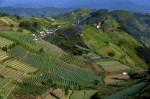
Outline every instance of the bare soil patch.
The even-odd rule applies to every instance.
[[[86,68],[87,68],[93,72],[97,73],[102,72],[104,71],[101,69],[100,68],[97,64],[93,62],[88,60],[84,60],[85,65],[86,63]]]
[[[130,78],[129,75],[117,74],[113,75],[107,75],[104,80],[106,82],[104,83],[109,83],[122,81],[126,80]]]

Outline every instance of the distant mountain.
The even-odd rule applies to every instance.
[[[0,10],[0,12],[5,12],[11,14],[11,15],[18,14],[19,16],[30,17],[33,15],[37,17],[40,17],[41,15],[46,16],[51,16],[63,13],[68,12],[73,10],[73,8],[57,8],[53,7],[41,8],[37,9],[33,8],[20,8],[6,7],[1,7]]]
[[[123,10],[143,12],[150,12],[150,6],[148,5],[150,1],[146,0],[29,0],[31,1],[27,0],[25,1],[15,0],[5,0],[5,1],[3,0],[1,4],[0,5],[1,7],[8,6],[16,7],[17,9],[17,7],[28,8],[37,8],[54,7],[59,7],[66,8],[71,7],[78,8],[83,7],[91,9],[101,9],[103,8],[111,10]]]

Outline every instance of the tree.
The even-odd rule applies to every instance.
[[[34,15],[31,16],[34,17]]]
[[[44,49],[42,47],[39,51],[40,53],[44,52]]]
[[[69,87],[68,85],[65,89],[65,95],[67,96],[69,92]]]

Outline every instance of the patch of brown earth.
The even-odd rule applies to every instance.
[[[93,72],[98,73],[103,72],[105,72],[101,69],[100,68],[97,64],[93,62],[88,60],[84,60],[85,65],[86,63],[86,68],[87,68]]]
[[[104,80],[105,83],[109,83],[122,81],[130,78],[129,75],[117,74],[113,74],[115,75],[107,75]]]

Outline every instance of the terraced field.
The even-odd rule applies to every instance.
[[[144,81],[139,83],[138,83],[134,85],[132,85],[132,86],[125,89],[112,95],[105,98],[106,99],[125,99],[125,95],[126,97],[126,99],[128,99],[129,96],[133,95],[138,92],[140,91],[150,83],[146,81]]]
[[[30,52],[27,54],[28,55],[24,57],[19,60],[24,63],[30,65],[28,66],[33,66],[39,68],[43,68],[45,65],[45,59],[41,56]]]
[[[44,49],[44,53],[45,51],[46,53],[51,55],[55,57],[59,55],[60,55],[61,52],[63,52],[63,50],[54,45],[47,42],[43,40],[40,40],[36,46],[35,46],[38,51],[41,47],[42,48]]]
[[[2,66],[0,68],[0,75],[1,75],[6,78],[9,78],[13,80],[18,80],[16,81],[21,82],[24,78],[28,76],[26,73],[20,71],[14,70],[13,69]]]
[[[13,41],[7,39],[0,36],[0,48],[7,46],[10,46],[8,45],[13,44]]]
[[[74,91],[70,98],[71,99],[86,99],[84,98],[88,99],[92,99],[90,98],[98,91],[96,90],[82,90],[80,91]]]
[[[5,59],[9,57],[6,53],[0,50],[0,62]]]
[[[97,64],[101,65],[104,69],[105,70],[109,72],[111,72],[123,70],[131,69],[132,68],[128,66],[120,63],[121,62],[115,61],[108,61],[106,62],[97,62]]]
[[[13,49],[9,51],[8,50],[8,54],[16,58],[18,58],[22,57],[26,54],[26,50],[22,47],[20,46],[18,46]]]
[[[32,67],[21,62],[16,60],[15,60],[13,61],[12,61],[8,63],[7,62],[7,66],[9,66],[20,71],[22,71],[28,73],[32,73],[36,71],[38,69],[34,67]]]
[[[18,85],[14,84],[15,83],[11,80],[3,86],[3,90],[1,91],[5,94],[3,94],[4,99],[7,99],[8,97],[11,93],[17,86]]]
[[[12,25],[17,25],[19,24],[7,17],[1,17],[0,20],[9,25],[14,24]]]

